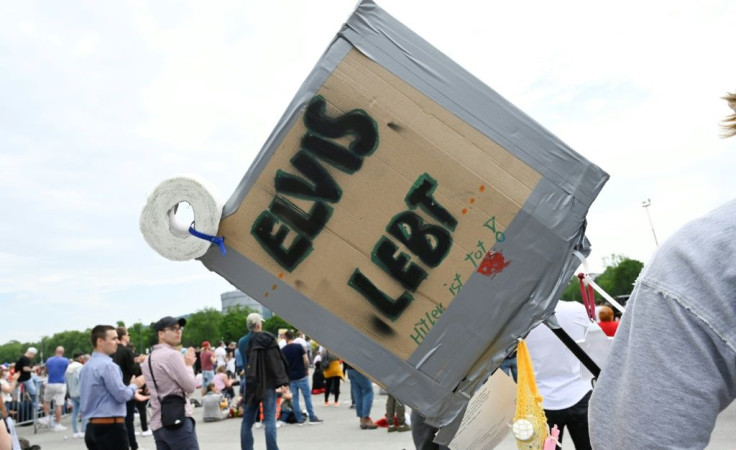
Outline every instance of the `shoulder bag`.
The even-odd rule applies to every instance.
[[[151,363],[152,353],[148,357],[148,363],[154,385],[156,389],[157,397],[159,401],[161,410],[161,418],[163,427],[170,429],[177,429],[184,425],[186,418],[186,413],[185,409],[186,401],[184,395],[170,394],[161,399]]]

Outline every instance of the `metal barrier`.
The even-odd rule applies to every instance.
[[[43,423],[44,414],[42,409],[43,401],[43,397],[46,385],[46,380],[41,378],[41,381],[37,381],[37,391],[35,403],[30,393],[25,392],[24,384],[19,384],[17,389],[13,394],[13,400],[8,406],[8,411],[14,419],[16,426],[20,427],[33,425],[35,435],[39,429],[50,428],[50,423]],[[49,417],[53,418],[56,405],[52,400],[49,410]],[[62,418],[69,414],[69,410],[66,403],[62,407]]]

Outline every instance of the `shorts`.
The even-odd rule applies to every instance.
[[[52,399],[55,402],[56,406],[62,406],[64,403],[66,392],[66,384],[60,383],[47,384],[44,392],[43,399],[44,402],[51,402]]]

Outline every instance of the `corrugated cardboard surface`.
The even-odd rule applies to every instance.
[[[576,263],[571,250],[588,251],[584,232],[586,212],[608,176],[371,2],[361,3],[307,79],[224,210],[220,231],[230,252],[224,257],[212,250],[201,259],[205,265],[337,353],[394,393],[398,399],[423,413],[431,424],[448,424],[463,410],[474,389],[496,368],[516,339],[550,314]],[[277,173],[306,178],[291,161],[298,153],[328,172],[342,194],[322,203],[333,210],[323,229],[313,236],[297,236],[296,226],[276,217],[272,234],[284,233],[284,249],[300,239],[311,241],[311,250],[298,264],[286,268],[254,237],[253,227],[276,198],[287,200],[308,213],[316,200],[276,191]],[[301,148],[307,128],[303,119],[309,103],[324,98],[326,115],[336,120],[360,111],[375,123],[378,139],[374,152],[362,157],[359,170],[344,170]],[[386,230],[398,214],[409,211],[422,219],[423,225],[403,232],[416,236],[422,226],[440,227],[452,237],[448,253],[433,267],[421,261],[412,245],[405,245]],[[385,237],[396,245],[395,258],[402,254],[426,273],[426,278],[407,288],[375,263],[376,244]],[[396,314],[389,316],[348,283],[357,269],[392,300],[407,292],[414,300]],[[449,214],[456,226],[422,208],[411,208],[404,197],[423,179],[434,180],[433,200]],[[335,138],[320,136],[327,141],[347,147],[358,138],[353,134]],[[431,249],[437,240],[427,236]]]
[[[418,346],[418,337],[453,300],[459,282],[466,281],[496,240],[496,234],[489,227],[494,226],[500,233],[511,222],[541,177],[537,172],[422,94],[353,49],[317,93],[327,100],[329,116],[338,117],[354,109],[361,109],[377,121],[379,141],[377,151],[364,159],[362,168],[349,175],[324,162],[320,162],[342,189],[342,199],[330,205],[335,208],[325,228],[313,241],[313,251],[291,272],[277,263],[249,232],[260,213],[268,208],[275,194],[274,179],[278,169],[299,175],[289,161],[299,151],[301,138],[307,131],[303,120],[297,120],[236,212],[222,221],[220,231],[229,245],[250,258],[284,283],[301,292],[401,358],[406,359]],[[434,196],[457,220],[449,253],[436,268],[427,267],[414,256],[410,258],[429,274],[413,294],[415,301],[394,321],[377,311],[362,295],[347,284],[357,267],[391,297],[398,297],[406,290],[401,284],[370,260],[374,247],[382,235],[391,238],[402,251],[411,255],[411,251],[391,237],[385,230],[394,215],[409,210],[404,200],[415,181],[425,173],[438,181]],[[309,212],[314,202],[280,194]],[[441,225],[419,207],[416,211],[426,223]],[[263,297],[280,296],[280,291],[258,293]]]

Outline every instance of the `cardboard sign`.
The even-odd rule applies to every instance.
[[[437,104],[360,53],[352,49],[297,118],[236,212],[222,220],[220,230],[229,246],[247,256],[273,276],[325,308],[402,359],[408,359],[450,304],[468,278],[479,268],[497,240],[506,240],[505,230],[540,179],[540,174]],[[279,293],[268,291],[258,293],[263,299]]]
[[[225,257],[212,250],[200,259],[205,265],[382,384],[402,402],[420,411],[431,423],[446,424],[461,412],[475,388],[494,370],[519,337],[552,312],[558,296],[576,265],[571,253],[574,247],[585,252],[584,216],[607,176],[368,0],[360,4],[299,92],[224,210],[219,232],[229,250]]]

